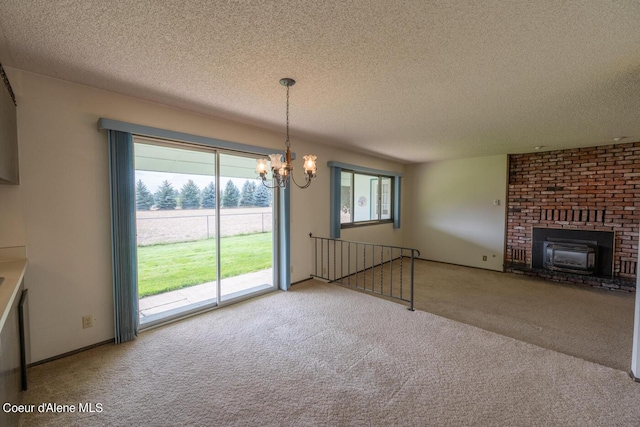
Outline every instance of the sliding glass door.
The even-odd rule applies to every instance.
[[[248,154],[226,154],[209,147],[194,146],[134,137],[139,306],[140,320],[143,327],[214,306],[227,301],[274,288],[272,239],[273,213],[270,193],[265,195],[253,171],[255,157]]]
[[[273,267],[273,201],[272,192],[257,179],[255,169],[256,157],[252,157],[220,153],[221,194],[220,205],[220,258],[221,287],[220,292],[221,300],[225,301],[257,291],[274,288]]]

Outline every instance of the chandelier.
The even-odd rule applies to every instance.
[[[298,184],[293,176],[293,166],[291,160],[289,128],[289,88],[295,84],[295,80],[288,78],[282,78],[279,83],[286,87],[286,151],[284,157],[284,163],[282,154],[273,154],[269,155],[269,159],[257,159],[256,171],[262,180],[263,185],[269,188],[286,188],[291,180],[294,184],[300,188],[307,188],[316,176],[316,162],[317,156],[313,155],[306,155],[302,157],[304,161],[303,166],[305,174],[305,185]],[[268,167],[267,163],[269,160],[273,179],[273,186],[266,184]]]

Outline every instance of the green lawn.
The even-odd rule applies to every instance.
[[[138,280],[139,298],[216,280],[216,255],[215,238],[199,241],[137,247],[138,265]],[[226,278],[266,269],[272,267],[272,232],[234,236],[221,238],[221,277]]]

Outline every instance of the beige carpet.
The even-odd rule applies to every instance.
[[[415,265],[415,302],[416,308],[551,349],[625,371],[630,370],[635,300],[635,293],[602,290],[583,286],[554,283],[528,277],[433,262],[418,260]]]
[[[630,380],[626,373],[421,311],[410,312],[402,305],[317,281],[309,281],[288,292],[277,292],[144,333],[136,341],[118,346],[107,345],[30,369],[30,389],[24,396],[27,403],[52,402],[75,405],[81,402],[102,403],[104,412],[93,414],[24,414],[21,419],[22,426],[333,426],[422,426],[426,425],[477,426],[585,426],[640,425],[640,385]]]

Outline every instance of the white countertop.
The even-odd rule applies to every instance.
[[[4,277],[4,281],[0,285],[0,331],[1,331],[9,314],[11,308],[14,302],[23,279],[27,264],[27,259],[20,259],[18,260],[0,261],[0,277]]]

